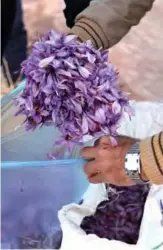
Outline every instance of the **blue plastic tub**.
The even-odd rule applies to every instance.
[[[75,159],[56,161],[47,161],[47,154],[52,148],[55,137],[56,139],[59,135],[58,131],[53,128],[44,128],[33,131],[35,132],[26,133],[18,120],[15,120],[14,114],[15,108],[12,103],[14,96],[18,95],[21,90],[20,86],[18,90],[8,96],[8,99],[3,99],[2,106],[2,126],[7,129],[2,135],[1,141],[2,153],[2,165],[1,169],[2,177],[2,194],[1,198],[2,226],[2,248],[20,248],[19,242],[19,238],[34,234],[53,234],[54,238],[59,229],[59,222],[57,216],[57,212],[64,205],[73,202],[79,202],[83,194],[86,190],[88,186],[88,183],[82,169],[84,161],[80,159]],[[73,155],[78,158],[78,149]],[[51,248],[50,247],[47,243],[47,248]],[[52,247],[56,247],[54,243]]]

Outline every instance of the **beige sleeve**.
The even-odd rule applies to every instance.
[[[142,170],[147,178],[149,180],[153,183],[158,185],[163,184],[163,132],[160,133],[150,138],[144,139],[146,140],[141,141],[140,146],[140,154],[142,166]]]
[[[133,25],[137,25],[146,12],[150,10],[154,1],[155,0],[93,0],[88,8],[85,9],[82,13],[77,16],[76,20],[75,25],[72,29],[72,33],[75,33],[82,41],[91,40],[94,44],[96,48],[102,47],[106,49],[116,44],[130,29]]]

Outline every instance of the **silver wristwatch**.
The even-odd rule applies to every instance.
[[[125,161],[125,165],[126,173],[130,178],[132,180],[136,183],[139,184],[144,184],[145,182],[141,180],[140,176],[141,170],[140,152],[139,147],[139,142],[138,142],[134,144],[127,153],[126,156]]]

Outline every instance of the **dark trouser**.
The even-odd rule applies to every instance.
[[[14,84],[15,85],[20,75],[20,66],[22,61],[26,59],[27,53],[26,49],[27,47],[27,36],[23,21],[22,14],[21,0],[16,0],[16,12],[15,17],[14,24],[10,38],[4,53],[3,63],[2,63],[4,75],[7,81],[9,86],[13,85]],[[65,0],[66,5],[66,9],[64,10],[64,14],[66,18],[67,24],[70,29],[74,24],[74,23],[76,16],[86,8],[88,7],[91,1],[92,0]],[[8,7],[3,15],[10,16],[11,11]],[[15,2],[15,0],[8,0],[6,1],[11,1]],[[6,25],[6,28],[4,24],[5,30],[7,30]],[[6,0],[1,0],[4,1],[4,4]]]
[[[13,26],[11,35],[6,47],[4,51],[4,55],[2,64],[3,68],[3,72],[9,86],[13,84],[15,85],[20,75],[20,66],[22,61],[26,59],[27,55],[27,36],[26,31],[24,27],[22,11],[21,0],[17,0],[16,3],[16,13]]]
[[[6,46],[11,34],[11,32],[13,25],[14,20],[16,11],[16,0],[2,0],[1,3],[1,62],[2,60],[3,54],[6,47]]]

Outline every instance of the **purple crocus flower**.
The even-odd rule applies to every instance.
[[[33,46],[32,52],[26,61],[22,62],[22,71],[26,76],[26,86],[23,92],[15,102],[19,107],[17,114],[21,114],[26,115],[25,125],[28,130],[43,126],[54,126],[59,129],[70,151],[72,142],[81,142],[85,135],[95,136],[99,133],[108,134],[115,137],[118,125],[123,113],[126,112],[131,116],[131,111],[127,97],[128,96],[117,87],[118,73],[114,65],[109,62],[108,51],[104,50],[96,50],[90,42],[83,43],[79,43],[76,36],[72,35],[66,35],[58,33],[52,30],[42,37]]]

